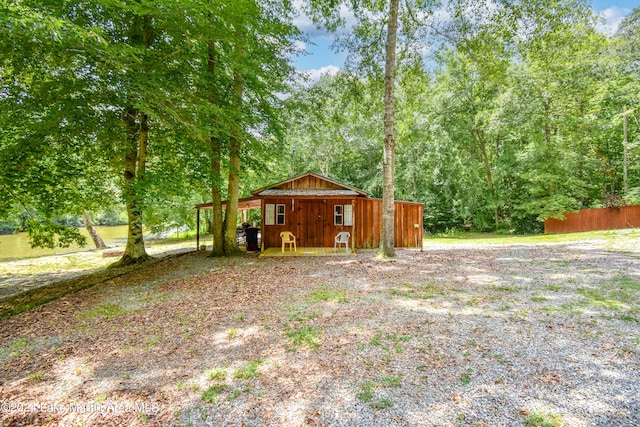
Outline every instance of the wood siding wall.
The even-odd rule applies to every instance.
[[[342,231],[347,231],[353,234],[352,226],[334,226],[334,205],[355,205],[355,198],[311,198],[297,198],[285,197],[279,198],[265,197],[263,202],[262,239],[265,248],[281,246],[280,231],[291,231],[296,237],[298,247],[333,247],[335,236]],[[285,204],[285,225],[266,225],[264,220],[265,204]]]
[[[394,234],[396,247],[415,248],[421,248],[423,236],[423,205],[419,204],[402,202],[396,202],[394,211],[395,219],[395,227]]]
[[[405,247],[409,248],[422,246],[423,230],[423,205],[415,203],[401,202],[396,201],[394,212],[395,217],[394,238],[394,246],[399,247]],[[356,232],[355,242],[356,248],[367,248],[371,249],[379,247],[382,230],[381,218],[382,204],[382,200],[378,199],[358,199],[358,203],[355,210]]]
[[[280,231],[290,231],[296,236],[298,247],[333,247],[334,239],[338,232],[345,231],[350,232],[356,248],[376,248],[380,245],[381,231],[381,217],[382,201],[378,199],[360,198],[332,198],[328,197],[322,198],[305,197],[293,199],[289,197],[264,197],[262,211],[262,241],[265,248],[281,246]],[[423,235],[423,205],[414,203],[395,202],[395,247],[421,247]],[[285,204],[285,225],[265,225],[264,215],[265,211],[265,204]],[[334,205],[353,205],[353,226],[334,226]]]
[[[344,189],[340,186],[325,180],[320,177],[312,176],[304,176],[300,178],[295,180],[273,188],[284,189]]]
[[[545,220],[545,234],[565,233],[598,230],[618,229],[634,227],[640,227],[640,206],[625,206],[618,208],[602,208],[582,210],[576,213],[565,213],[565,220],[549,219]]]

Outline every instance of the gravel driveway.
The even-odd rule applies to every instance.
[[[635,236],[615,245],[588,241],[541,245],[430,245],[422,252],[401,250],[396,261],[377,260],[372,252],[345,258],[306,258],[268,259],[249,257],[215,260],[196,254],[168,260],[0,322],[0,419],[5,423],[112,425],[334,426],[529,425],[605,426],[640,425],[640,261]],[[31,403],[57,404],[68,410],[18,412],[15,407]]]

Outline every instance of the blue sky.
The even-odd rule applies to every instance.
[[[302,16],[296,20],[297,25],[309,35],[310,39],[305,46],[300,46],[306,48],[307,54],[299,56],[295,61],[295,65],[298,70],[308,72],[313,81],[317,80],[321,73],[329,73],[334,74],[343,66],[346,54],[333,52],[331,48],[331,35],[317,30],[306,17]],[[640,0],[593,0],[592,5],[594,10],[603,16],[606,22],[600,29],[601,31],[609,34],[613,33],[618,26],[621,20],[626,16],[635,8],[640,6]]]

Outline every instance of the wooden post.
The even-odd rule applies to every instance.
[[[199,251],[200,249],[200,244],[199,246],[200,238],[200,208],[197,208],[197,238],[196,251]]]

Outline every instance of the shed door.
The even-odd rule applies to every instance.
[[[298,201],[298,220],[299,246],[310,247],[320,247],[324,246],[323,241],[325,213],[325,205],[322,200]]]

